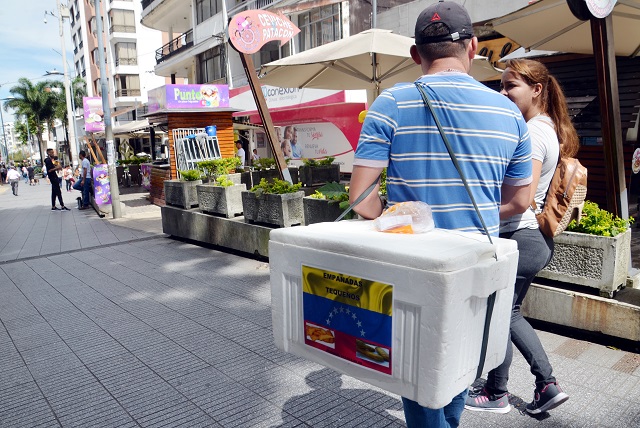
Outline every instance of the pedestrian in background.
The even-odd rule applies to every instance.
[[[467,400],[465,407],[470,410],[506,413],[510,410],[507,385],[513,353],[512,341],[529,364],[531,373],[535,376],[534,400],[526,406],[526,411],[534,415],[553,409],[570,398],[558,385],[547,355],[535,331],[521,313],[521,306],[535,275],[547,265],[552,257],[554,245],[553,238],[545,236],[539,229],[536,213],[530,206],[524,213],[512,216],[501,213],[500,237],[518,241],[519,255],[510,327],[510,337],[504,362],[498,367],[488,373],[486,384],[480,390],[472,392]],[[554,175],[559,157],[574,157],[579,147],[578,136],[569,116],[565,97],[557,80],[549,74],[547,67],[538,61],[528,60],[514,60],[508,62],[502,77],[502,93],[518,106],[527,122],[532,143],[533,186],[529,201],[535,201],[538,212],[542,211],[548,189]]]
[[[61,191],[60,179],[57,174],[57,170],[61,172],[62,168],[56,159],[54,149],[51,148],[46,150],[48,156],[45,160],[43,169],[46,167],[50,183],[51,183],[51,193],[52,211],[62,210],[65,211],[70,211],[64,204]],[[56,205],[56,197],[60,204],[60,209]]]
[[[414,83],[399,84],[382,92],[372,104],[363,124],[355,156],[350,188],[350,200],[352,204],[379,176],[387,166],[387,192],[390,205],[406,201],[423,201],[434,207],[433,216],[436,227],[480,234],[484,229],[437,129],[433,115],[426,107],[417,85],[429,95],[468,181],[472,184],[471,191],[481,211],[489,232],[496,237],[499,231],[501,204],[514,213],[522,213],[528,208],[531,180],[531,148],[526,123],[516,105],[468,75],[478,45],[468,13],[460,4],[448,0],[429,6],[418,16],[415,28],[415,44],[409,52],[424,74]],[[456,428],[459,424],[467,394],[466,387],[443,408],[431,409],[405,397],[402,398],[407,426],[411,428]],[[382,212],[383,206],[376,187],[354,210],[366,219],[377,218]],[[463,332],[450,332],[458,335],[460,341],[468,340]]]
[[[34,169],[33,165],[29,164],[27,168],[28,176],[30,185],[35,185],[35,167]]]
[[[70,165],[67,165],[64,170],[63,175],[66,184],[66,188],[67,192],[71,192],[71,189],[74,181],[73,177],[73,173],[72,169]]]
[[[3,163],[1,164],[0,165],[0,185],[4,185],[7,177],[7,169],[4,163]]]
[[[78,209],[83,210],[88,209],[90,204],[90,194],[92,185],[91,170],[91,165],[89,161],[86,156],[86,152],[82,149],[79,153],[79,157],[81,161],[80,170],[80,175],[78,179],[73,186],[73,189],[78,190],[82,192],[82,206]]]
[[[20,179],[20,174],[16,168],[17,167],[11,166],[10,165],[9,171],[8,169],[6,180],[11,186],[13,195],[18,197],[18,187]]]
[[[28,177],[28,173],[27,168],[25,164],[23,164],[22,167],[22,176],[26,185],[29,181]]]

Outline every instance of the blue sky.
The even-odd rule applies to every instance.
[[[62,56],[57,51],[61,52],[61,42],[59,34],[59,23],[55,17],[47,16],[47,25],[43,21],[45,11],[53,11],[57,14],[56,0],[0,0],[0,86],[0,99],[10,96],[9,89],[16,84],[19,77],[26,77],[36,82],[41,79],[47,79],[41,76],[47,71],[54,69],[63,70]],[[73,47],[70,34],[70,25],[68,19],[64,23],[65,40],[69,67],[73,67]],[[12,113],[3,111],[3,117],[6,122],[13,121]]]

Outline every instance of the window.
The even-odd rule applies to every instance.
[[[340,7],[339,3],[335,4],[313,9],[298,16],[298,26],[301,30],[298,36],[299,48],[299,52],[309,49],[331,42],[341,39],[342,35]]]
[[[222,12],[222,0],[195,0],[196,10],[196,23],[199,24],[220,12]]]
[[[94,64],[99,67],[98,48],[96,48],[92,51],[91,55],[91,59]],[[105,55],[104,53],[105,64],[109,63],[108,62],[108,59],[106,51],[106,48],[104,48]]]
[[[116,97],[131,96],[140,96],[140,80],[138,75],[115,75],[116,83]]]
[[[198,83],[202,84],[205,83],[209,83],[226,77],[226,72],[224,56],[224,50],[223,45],[218,45],[198,55],[198,65],[197,69],[198,75]]]
[[[111,9],[109,12],[109,19],[111,24],[109,32],[111,33],[116,32],[136,33],[135,24],[135,15],[134,11],[129,10]]]
[[[137,58],[136,43],[117,43],[115,47],[116,66],[123,65],[137,65]]]
[[[267,43],[263,46],[259,52],[255,53],[252,57],[255,69],[259,69],[263,65],[268,63],[285,57],[289,55],[290,44],[288,43],[280,47],[280,41],[272,41]]]

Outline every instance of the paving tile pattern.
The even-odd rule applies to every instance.
[[[277,350],[272,341],[268,264],[164,238],[158,238],[80,251],[0,264],[0,427],[327,427],[405,427],[400,397]],[[640,372],[637,368],[637,355],[548,333],[540,332],[560,382],[571,398],[565,405],[537,419],[524,414],[524,406],[533,396],[533,379],[524,360],[516,353],[511,374],[510,387],[517,409],[506,415],[464,412],[462,427],[640,427]]]

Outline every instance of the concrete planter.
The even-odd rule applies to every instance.
[[[242,214],[243,209],[242,204],[242,192],[246,187],[242,184],[235,184],[232,186],[225,187],[213,185],[207,185],[204,184],[196,186],[200,211],[207,213],[222,215],[229,218]]]
[[[304,225],[307,225],[315,223],[328,222],[333,222],[343,213],[339,206],[339,202],[326,200],[327,199],[319,199],[308,197],[303,198],[304,220]]]
[[[299,181],[305,186],[310,186],[332,182],[339,182],[340,178],[340,164],[331,164],[333,165],[321,166],[314,166],[314,167],[302,165],[299,169]]]
[[[610,298],[621,288],[625,286],[630,258],[630,248],[631,230],[627,228],[625,232],[615,237],[605,237],[573,232],[564,232],[554,238],[554,255],[549,265],[538,274],[539,277],[586,286],[598,289],[601,296]]]
[[[202,180],[190,181],[183,181],[173,179],[175,180],[165,180],[164,182],[165,204],[171,205],[187,209],[198,206],[198,202],[196,186],[202,184]]]
[[[288,167],[289,172],[291,176],[292,182],[292,184],[297,184],[299,181],[299,168],[297,167]]]
[[[288,227],[294,225],[303,223],[303,202],[304,192],[300,191],[293,193],[279,195],[275,194],[264,194],[258,197],[254,192],[246,191],[242,191],[242,202],[245,219],[252,222],[268,224],[283,227]]]
[[[276,178],[279,178],[279,174],[277,169],[270,169],[266,170],[253,171],[251,172],[252,186],[259,184],[262,178],[268,181],[272,181]]]

